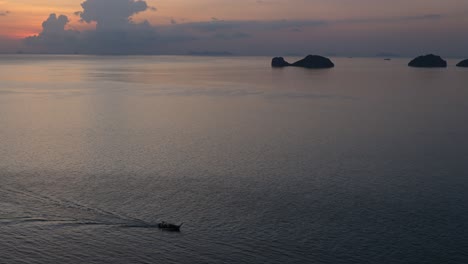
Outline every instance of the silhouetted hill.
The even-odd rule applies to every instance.
[[[420,56],[412,60],[412,61],[407,65],[411,67],[428,68],[443,68],[447,67],[447,62],[444,60],[439,56],[431,54],[423,56]]]
[[[285,61],[283,57],[276,57],[272,59],[271,67],[272,66],[274,68],[279,68],[284,67],[292,65],[291,64]]]
[[[455,66],[459,67],[468,67],[468,59],[467,59],[465,60],[464,60],[460,62]]]
[[[272,67],[278,68],[279,67],[283,67],[290,66],[306,68],[313,69],[317,69],[332,68],[335,66],[333,62],[329,59],[325,57],[316,55],[309,55],[303,59],[291,64],[287,62],[281,57],[277,57],[273,58],[272,63]]]
[[[329,59],[328,58],[316,55],[308,55],[307,57],[303,59],[292,64],[292,66],[298,67],[311,68],[332,68],[335,66],[333,62]]]

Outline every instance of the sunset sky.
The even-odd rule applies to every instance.
[[[145,33],[134,35],[135,29],[124,29],[120,22],[123,17],[112,17],[108,14],[120,15],[119,8],[123,10],[127,4],[135,4],[135,0],[87,0],[91,2],[88,12],[93,12],[92,8],[104,5],[104,9],[96,12],[96,16],[108,16],[101,21],[103,26],[106,20],[108,31],[127,31],[132,33],[126,37],[133,39],[116,45],[122,45],[115,53],[124,53],[132,46],[134,53],[136,48],[145,53],[185,54],[190,51],[210,51],[217,52],[226,51],[243,55],[323,53],[343,55],[372,55],[382,52],[410,55],[428,52],[436,52],[448,56],[461,56],[468,55],[468,0],[462,0],[310,0],[146,0],[146,7],[131,13],[131,24],[146,25]],[[83,0],[0,0],[0,52],[13,52],[17,50],[36,52],[67,53],[74,51],[86,53],[97,53],[105,46],[100,38],[86,39],[89,32],[96,31],[97,17],[87,22],[80,21]],[[69,19],[65,26],[66,39],[75,38],[89,43],[95,41],[94,47],[82,48],[77,46],[71,47],[62,39],[59,44],[56,37],[41,36],[42,24],[52,13],[65,16]],[[26,37],[40,35],[35,39],[25,41]],[[63,32],[54,32],[62,38]],[[72,31],[82,33],[72,36]],[[113,22],[116,27],[109,28]]]

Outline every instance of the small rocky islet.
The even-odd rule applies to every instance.
[[[298,67],[312,69],[322,69],[333,68],[335,65],[330,59],[322,56],[316,55],[309,55],[304,58],[294,63],[290,63],[286,61],[283,57],[274,57],[271,63],[271,67],[275,68],[292,67]],[[429,54],[416,57],[408,63],[408,67],[423,68],[446,68],[448,64],[446,60],[445,60],[440,56],[432,54]],[[455,66],[459,67],[463,67],[468,68],[468,59],[467,59],[460,62]],[[388,58],[384,60],[392,60]]]
[[[287,62],[283,57],[276,57],[272,59],[271,67],[276,68],[281,68],[290,66],[295,67],[299,67],[311,69],[323,69],[332,68],[335,66],[333,62],[328,58],[322,56],[316,55],[309,55],[303,59],[291,64],[291,63]]]
[[[429,55],[420,56],[414,59],[408,64],[410,67],[429,68],[446,68],[447,66],[447,61],[446,61],[439,56],[433,54],[429,54]],[[460,62],[455,66],[460,67],[468,68],[468,59],[467,59]]]
[[[460,62],[455,66],[460,67],[468,68],[468,59],[464,60]]]
[[[271,67],[272,66],[274,68],[280,68],[290,66],[292,65],[286,61],[285,60],[283,57],[276,57],[272,59]]]
[[[426,55],[417,57],[411,61],[409,62],[408,66],[412,67],[421,68],[446,68],[447,66],[447,61],[446,61],[439,56],[433,54],[430,54]]]

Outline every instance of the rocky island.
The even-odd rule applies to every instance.
[[[468,67],[468,59],[467,59],[465,60],[464,60],[460,62],[455,66],[459,67]]]
[[[291,64],[286,61],[285,61],[283,57],[277,57],[273,58],[271,66],[275,68],[280,68],[289,66],[306,68],[313,69],[319,69],[332,68],[335,66],[333,62],[329,59],[325,57],[316,55],[309,55],[303,59]]]
[[[271,64],[273,68],[279,68],[289,66],[291,66],[291,64],[285,61],[286,60],[282,57],[276,57],[272,59],[272,64]]]
[[[420,56],[412,60],[412,61],[407,65],[411,67],[426,68],[443,68],[447,67],[447,62],[444,60],[439,56],[431,54],[423,56]]]

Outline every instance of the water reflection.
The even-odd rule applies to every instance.
[[[2,56],[0,60],[0,252],[3,259],[28,263],[300,263],[428,263],[436,259],[461,263],[467,262],[466,255],[468,215],[463,208],[468,201],[466,181],[468,146],[465,114],[468,110],[466,85],[468,76],[455,68],[435,73],[408,69],[402,59],[383,64],[379,59],[336,59],[337,67],[329,71],[311,71],[290,68],[278,71],[270,68],[268,58],[36,56],[29,57]],[[120,228],[135,225],[135,220],[153,224],[161,220],[185,223],[183,233],[176,235],[143,228]]]

